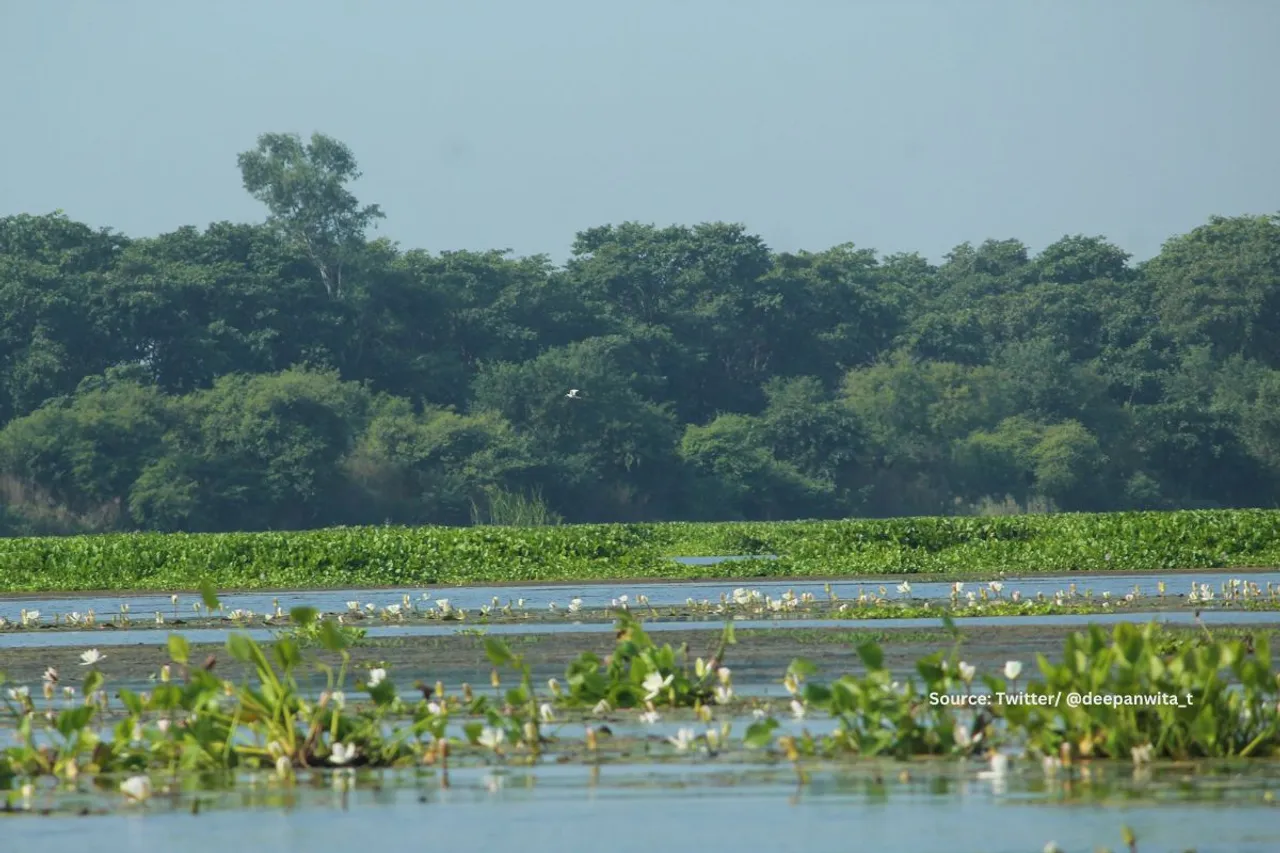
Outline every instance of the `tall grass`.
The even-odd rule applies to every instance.
[[[471,501],[471,516],[473,525],[480,526],[485,525],[519,527],[536,527],[560,525],[564,520],[562,516],[551,509],[543,497],[541,488],[535,488],[529,496],[496,487],[487,487],[483,500],[483,507],[474,500]]]

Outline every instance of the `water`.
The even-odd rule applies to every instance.
[[[733,581],[621,583],[617,582],[560,585],[403,587],[391,589],[292,590],[268,592],[227,593],[219,596],[225,612],[239,609],[261,614],[273,612],[276,599],[285,611],[298,606],[311,606],[323,612],[345,612],[350,601],[380,605],[399,604],[407,594],[417,607],[432,607],[436,599],[447,598],[453,607],[475,611],[497,599],[503,604],[524,599],[527,611],[546,611],[552,602],[563,610],[574,597],[581,598],[583,608],[604,608],[621,595],[628,595],[633,605],[637,595],[647,596],[652,607],[682,606],[690,598],[715,602],[739,588],[755,589],[776,599],[789,589],[797,595],[809,593],[825,601],[825,581],[781,581],[742,579]],[[1280,585],[1280,571],[1253,572],[1219,571],[1170,575],[1159,573],[1076,576],[1040,576],[1001,578],[1005,598],[1017,589],[1027,599],[1041,592],[1050,596],[1074,583],[1081,594],[1088,588],[1097,598],[1108,592],[1119,598],[1137,588],[1143,596],[1156,596],[1160,580],[1166,583],[1168,595],[1189,593],[1192,583],[1207,584],[1217,593],[1224,583],[1236,578],[1249,580],[1265,590],[1268,583]],[[17,622],[23,609],[41,611],[44,622],[53,614],[85,613],[92,608],[101,622],[118,613],[121,603],[129,603],[131,619],[150,620],[158,610],[168,621],[176,612],[168,594],[108,594],[0,598],[0,617]],[[863,580],[832,581],[832,590],[842,599],[856,599],[859,592],[876,593],[882,584],[891,598],[903,598],[897,591],[898,580]],[[951,584],[911,578],[911,598],[941,600],[950,597]],[[190,618],[200,596],[188,593],[181,595],[177,612],[180,618]],[[967,581],[965,591],[975,591],[993,578]],[[730,558],[681,558],[706,564]]]
[[[174,630],[133,629],[68,631],[23,631],[0,633],[0,648],[73,647],[89,648],[134,645],[165,645],[169,633],[180,633],[192,644],[224,642],[229,632],[242,633],[258,641],[270,641],[275,633],[271,629],[257,628],[238,629],[229,627]],[[617,629],[610,623],[556,623],[465,625],[456,622],[444,624],[377,625],[367,628],[367,638],[448,636],[463,631],[479,631],[491,635],[611,634]],[[1123,622],[1144,624],[1153,621],[1164,624],[1193,624],[1196,620],[1194,613],[1183,611],[1127,611],[1115,613],[964,617],[955,620],[959,627],[1064,626],[1111,625]],[[735,628],[747,630],[781,627],[794,628],[837,628],[851,630],[891,629],[937,629],[942,625],[939,617],[885,619],[733,619]],[[1203,611],[1200,618],[1207,626],[1280,624],[1280,611],[1232,611]],[[722,630],[724,621],[645,622],[644,630],[652,635],[672,631]]]
[[[618,853],[652,853],[654,849],[845,851],[853,849],[911,853],[1029,853],[1054,840],[1065,851],[1122,850],[1121,825],[1131,826],[1143,853],[1196,849],[1199,853],[1270,853],[1280,848],[1280,820],[1262,798],[1263,790],[1276,791],[1275,776],[1204,782],[1199,795],[1180,793],[1175,780],[1132,781],[1124,769],[1104,783],[1052,783],[1033,771],[1014,774],[1005,783],[979,780],[973,764],[912,768],[912,780],[899,781],[900,765],[880,764],[883,781],[877,781],[874,770],[818,772],[800,789],[789,769],[685,763],[674,766],[612,765],[596,770],[580,766],[541,766],[533,770],[474,769],[453,771],[447,791],[434,776],[380,790],[356,789],[345,796],[326,784],[283,790],[274,785],[205,796],[204,811],[191,816],[189,793],[174,803],[154,800],[144,808],[121,808],[119,795],[107,792],[85,800],[114,812],[100,817],[14,817],[4,822],[5,849],[76,853],[89,849],[117,851],[183,850],[187,853],[219,853],[249,844],[258,849],[304,853],[361,849],[374,842],[382,849],[518,850],[527,853],[612,850]]]

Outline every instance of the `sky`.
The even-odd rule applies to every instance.
[[[1280,212],[1279,113],[1273,102],[1280,71],[1278,0],[663,0],[624,4],[594,0],[222,0],[216,3],[128,0],[0,0],[0,74],[8,83],[0,102],[0,215],[62,211],[74,219],[141,237],[220,220],[261,221],[266,213],[242,188],[235,158],[265,132],[327,133],[351,146],[364,174],[353,191],[387,213],[376,232],[409,249],[506,249],[564,260],[581,229],[632,220],[661,225],[738,221],[779,251],[819,250],[847,242],[884,252],[917,251],[935,261],[959,243],[1018,237],[1036,251],[1067,234],[1103,235],[1141,260],[1211,216]]]

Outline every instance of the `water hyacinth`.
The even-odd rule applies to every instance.
[[[680,727],[672,737],[653,732],[637,736],[650,742],[713,759],[724,749],[763,749],[794,763],[813,755],[825,759],[926,755],[988,757],[993,781],[1013,772],[1012,759],[992,757],[1012,743],[1050,772],[1049,758],[1116,758],[1141,766],[1168,757],[1275,755],[1280,748],[1280,687],[1271,675],[1265,636],[1247,648],[1242,641],[1194,638],[1195,649],[1166,652],[1155,627],[1118,626],[1109,638],[1101,629],[1071,635],[1060,664],[1046,661],[1034,675],[1013,659],[981,673],[978,666],[940,652],[921,658],[907,674],[889,672],[878,645],[866,641],[855,648],[865,671],[821,681],[814,665],[797,659],[780,678],[788,691],[781,701],[747,700],[752,724],[734,743],[723,706],[734,701],[731,622],[718,646],[697,662],[686,651],[654,642],[636,617],[622,613],[616,623],[616,649],[605,661],[587,653],[567,665],[564,679],[535,685],[528,665],[497,637],[484,636],[485,651],[504,686],[493,694],[465,687],[447,696],[443,684],[401,695],[388,666],[372,664],[362,685],[334,623],[322,620],[314,635],[343,661],[338,670],[321,669],[327,683],[315,702],[300,691],[294,678],[306,664],[296,641],[284,635],[265,653],[248,637],[232,635],[227,652],[257,676],[242,684],[190,663],[190,649],[179,635],[169,637],[174,675],[182,687],[156,684],[150,695],[106,688],[99,672],[86,673],[86,702],[67,709],[84,718],[83,731],[101,730],[108,695],[120,725],[89,747],[70,744],[51,756],[23,745],[0,749],[0,775],[20,782],[39,775],[68,778],[93,772],[134,773],[171,767],[180,755],[197,770],[256,769],[287,784],[319,768],[396,767],[446,762],[449,743],[458,751],[454,759],[499,764],[540,760],[544,750],[572,757],[573,744],[541,726],[587,712],[656,725],[667,713]],[[999,675],[1028,692],[1082,688],[1115,694],[1194,691],[1215,722],[1211,739],[1177,710],[1121,715],[1100,708],[1042,709],[996,706],[983,713],[931,704],[925,699],[932,690],[956,696],[981,683],[1000,690]],[[803,736],[780,734],[773,713],[831,723]],[[612,743],[607,725],[589,733],[591,760],[603,760]],[[1228,671],[1241,686],[1232,692],[1213,688]],[[8,711],[15,723],[32,714],[16,700]],[[1167,656],[1180,660],[1180,667],[1153,665]],[[29,692],[12,685],[7,695],[29,699]],[[57,684],[57,672],[49,668],[43,683]],[[47,727],[39,711],[31,719]],[[686,726],[690,709],[698,722]]]

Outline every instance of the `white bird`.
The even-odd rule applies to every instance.
[[[570,399],[582,399],[580,394],[579,389],[570,389],[565,396]]]

